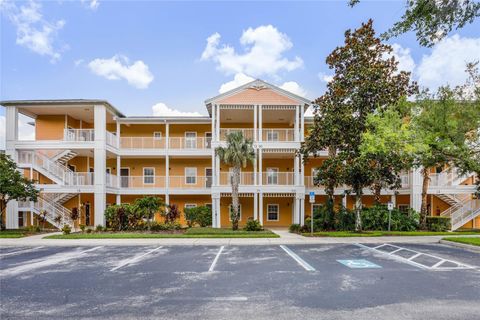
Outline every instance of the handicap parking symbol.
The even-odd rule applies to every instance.
[[[382,268],[382,267],[376,264],[364,259],[359,259],[355,260],[336,260],[340,263],[350,268]]]

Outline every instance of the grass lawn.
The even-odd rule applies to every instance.
[[[472,245],[476,246],[480,246],[480,237],[476,238],[472,237],[453,237],[451,238],[448,237],[441,239],[444,240],[455,242]]]
[[[0,238],[21,238],[26,236],[30,236],[38,233],[22,229],[12,229],[10,230],[4,230],[0,231]]]
[[[363,232],[343,231],[332,231],[330,232],[314,232],[313,237],[369,237],[392,236],[425,236],[448,235],[480,235],[480,231],[471,231],[449,232],[440,232],[418,231],[390,231],[392,232],[384,231],[367,231]],[[311,233],[303,233],[302,235],[307,237],[311,237]]]
[[[191,228],[182,233],[153,233],[131,232],[112,232],[78,233],[74,233],[67,235],[54,235],[46,237],[48,239],[108,239],[151,238],[278,238],[278,235],[268,230],[260,231],[246,231],[242,230],[234,231],[230,229],[200,228]]]

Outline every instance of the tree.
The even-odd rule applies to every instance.
[[[176,204],[171,204],[173,205],[168,205],[168,209],[165,213],[165,222],[168,223],[172,223],[174,222],[180,217],[181,213],[181,212]]]
[[[149,196],[145,197],[136,199],[134,205],[136,210],[147,220],[148,230],[151,231],[151,222],[154,217],[155,213],[160,211],[165,205],[161,199],[157,197],[153,196]]]
[[[448,33],[454,29],[459,29],[474,21],[476,17],[480,16],[480,3],[473,0],[406,0],[406,10],[401,19],[381,36],[385,39],[389,39],[410,31],[415,31],[418,42],[423,46],[431,47],[437,42],[444,38]],[[350,0],[350,6],[355,6],[361,0]]]
[[[354,31],[349,30],[345,31],[345,42],[343,46],[337,48],[327,57],[326,62],[335,73],[332,81],[328,83],[325,95],[317,100],[318,105],[315,109],[316,117],[311,133],[318,134],[322,132],[338,135],[334,139],[326,140],[317,136],[308,136],[304,145],[303,151],[305,155],[319,153],[326,145],[329,149],[329,157],[320,167],[317,181],[323,181],[327,182],[328,193],[333,193],[332,186],[339,183],[344,183],[351,188],[356,197],[355,211],[356,215],[356,230],[361,231],[361,216],[363,189],[372,185],[375,179],[372,173],[372,160],[362,155],[360,148],[362,140],[362,135],[368,128],[367,120],[369,115],[384,112],[390,105],[394,105],[403,98],[417,92],[417,84],[410,82],[410,73],[397,70],[398,63],[392,55],[392,47],[383,43],[375,35],[372,19]],[[318,128],[321,124],[325,128]]]
[[[37,201],[39,193],[35,187],[33,181],[24,177],[22,173],[17,168],[16,164],[8,155],[0,154],[0,224],[2,229],[4,228],[3,223],[3,215],[6,209],[8,202],[12,200],[23,201]]]
[[[227,135],[226,139],[227,147],[217,147],[216,152],[222,162],[232,167],[233,171],[231,178],[232,194],[232,205],[231,212],[232,230],[238,230],[239,210],[239,201],[238,190],[240,182],[240,171],[242,167],[245,168],[249,162],[254,163],[255,155],[252,141],[244,137],[242,132],[233,132]]]

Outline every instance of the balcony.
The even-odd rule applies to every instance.
[[[258,172],[258,179],[257,184],[267,186],[292,186],[295,184],[293,172],[265,172],[261,174]],[[249,186],[255,185],[255,173],[251,172],[241,172],[240,177],[240,185]],[[220,173],[219,186],[231,186],[232,173],[228,172]]]
[[[315,185],[314,182],[314,176],[305,176],[304,178],[304,182],[305,186],[307,189],[324,188],[324,186],[322,185]],[[410,187],[410,178],[409,174],[402,174],[401,176],[400,174],[401,185],[401,189],[405,189]],[[344,189],[347,187],[343,186],[338,187]]]
[[[64,129],[64,141],[81,142],[88,142],[86,141],[92,142],[95,140],[94,129]]]
[[[128,155],[148,155],[152,154],[165,155],[168,144],[169,153],[173,155],[177,154],[182,155],[210,155],[211,142],[211,138],[199,137],[172,137],[168,138],[146,137],[120,137],[120,146],[121,154]]]
[[[240,185],[254,185],[255,183],[254,178],[255,174],[252,172],[241,172],[240,175]],[[220,174],[219,181],[219,185],[222,186],[230,186],[231,182],[232,174],[228,172],[221,172]]]
[[[278,147],[279,145],[282,147],[295,148],[299,146],[295,144],[300,142],[295,140],[295,130],[287,128],[270,128],[266,129],[257,129],[257,140],[253,142],[260,142],[266,147]],[[254,140],[255,133],[255,129],[233,128],[220,128],[220,141],[225,141],[228,134],[235,132],[241,132],[245,137],[249,139]]]
[[[167,178],[164,176],[123,176],[119,177],[111,174],[106,174],[106,183],[107,187],[126,189],[165,189],[167,186],[166,182]],[[169,189],[206,189],[211,187],[212,183],[212,177],[204,176],[189,177],[183,176],[169,176]]]

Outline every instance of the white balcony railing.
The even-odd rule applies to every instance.
[[[254,129],[236,128],[220,128],[220,139],[218,140],[225,141],[227,136],[231,133],[236,132],[242,132],[242,133],[245,138],[253,140],[254,138]]]
[[[64,129],[64,140],[67,141],[94,141],[94,129]]]
[[[213,179],[209,176],[198,176],[194,177],[180,176],[169,176],[169,188],[172,189],[178,188],[179,189],[200,189],[211,188]]]
[[[451,169],[453,170],[445,171],[440,173],[430,174],[430,186],[434,187],[459,185],[469,177],[468,175],[460,175],[455,169]]]
[[[202,149],[206,149],[211,148],[211,138],[197,137],[191,137],[193,138],[185,137],[170,137],[169,140],[169,148],[172,149],[193,150]]]
[[[255,181],[254,176],[256,175],[252,172],[241,172],[240,175],[240,185],[254,185]],[[222,186],[230,186],[231,184],[232,173],[228,172],[224,172],[220,173],[219,185]]]
[[[294,142],[295,140],[294,129],[278,129],[274,128],[276,129],[262,129],[261,132],[262,141],[267,142]]]
[[[108,179],[110,179],[110,185],[121,188],[166,188],[166,180],[164,176],[120,176],[118,180],[111,175],[107,175],[107,187],[108,185]]]
[[[125,149],[164,149],[166,146],[166,138],[144,137],[120,137],[120,148]]]
[[[118,143],[116,134],[112,133],[113,132],[106,131],[106,144],[116,148],[118,148]]]

